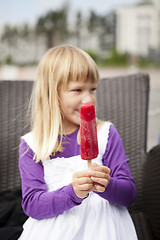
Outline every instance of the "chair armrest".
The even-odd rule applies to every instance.
[[[160,239],[160,144],[158,144],[158,145],[154,147],[147,153],[146,160],[144,164],[143,186],[144,212],[145,210],[146,217],[152,229],[154,237],[156,237],[153,239]]]

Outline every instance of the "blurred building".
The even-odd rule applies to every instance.
[[[140,57],[149,58],[153,60],[160,61],[160,0],[150,0],[149,3],[137,4],[137,5],[121,7],[117,8],[116,10],[102,16],[94,12],[91,12],[89,18],[83,18],[83,15],[79,14],[77,19],[73,21],[65,23],[65,28],[61,26],[57,25],[57,28],[54,27],[55,21],[60,22],[53,17],[57,16],[56,12],[50,12],[38,19],[36,26],[2,26],[0,22],[0,64],[9,63],[25,65],[37,63],[41,57],[46,51],[48,48],[58,44],[72,44],[89,51],[94,56],[98,58],[105,59],[109,56],[111,51],[115,49],[120,53],[128,53],[134,57]],[[50,14],[52,18],[47,19]],[[37,31],[40,27],[41,31]],[[64,21],[61,22],[63,26]]]
[[[118,51],[122,53],[127,52],[135,56],[149,57],[155,60],[160,59],[160,0],[154,0],[150,3],[145,3],[127,7],[121,7],[116,10],[116,47]]]

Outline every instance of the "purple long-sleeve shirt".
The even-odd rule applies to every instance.
[[[25,213],[33,218],[38,219],[48,218],[56,216],[73,207],[78,205],[82,203],[83,199],[78,198],[74,192],[72,185],[72,183],[54,191],[48,192],[47,190],[47,186],[44,179],[44,173],[43,166],[41,162],[37,163],[33,160],[34,153],[32,149],[28,146],[26,142],[22,139],[20,144],[19,151],[19,166],[22,182],[22,206]],[[111,169],[111,179],[104,193],[97,193],[97,194],[110,202],[120,205],[125,206],[129,206],[135,199],[136,195],[136,191],[135,184],[130,172],[128,164],[129,160],[125,155],[125,153],[122,141],[117,131],[113,125],[111,125],[109,133],[108,141],[104,155],[102,160],[104,165]],[[54,158],[59,157],[71,157],[80,154],[80,147],[77,143],[77,135],[78,129],[75,132],[67,136],[67,142],[64,146],[64,151],[61,153],[57,152]]]

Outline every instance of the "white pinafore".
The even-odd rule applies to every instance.
[[[136,232],[127,208],[115,205],[102,198],[95,193],[90,193],[88,197],[79,205],[55,217],[41,220],[36,220],[30,217],[25,223],[23,227],[24,231],[19,239],[22,240],[83,240],[137,240]],[[59,158],[43,161],[45,181],[48,187],[48,191],[52,191],[62,187],[71,183],[73,173],[77,171],[85,170],[88,168],[87,161],[82,160],[80,156],[75,156],[68,158]],[[91,161],[102,165],[102,156],[106,148],[109,133],[110,123],[106,122],[101,128],[98,133],[99,153],[98,157]],[[24,138],[33,151],[33,142],[30,142],[31,136]]]

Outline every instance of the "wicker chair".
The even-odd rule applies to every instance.
[[[145,187],[145,193],[143,197],[143,176],[144,170],[143,166],[146,158],[147,121],[149,89],[149,77],[145,74],[137,74],[134,75],[103,79],[100,82],[97,92],[97,103],[96,110],[98,118],[112,121],[118,130],[123,140],[126,152],[130,159],[130,167],[133,175],[136,181],[138,196],[136,201],[129,209],[131,215],[135,224],[138,236],[140,240],[150,240],[154,239],[154,229],[150,221],[148,221],[148,214],[144,205],[144,197],[147,204],[149,193]],[[0,81],[0,133],[1,131],[0,140],[0,192],[5,194],[4,196],[9,193],[15,193],[21,186],[18,165],[18,148],[20,140],[20,136],[24,134],[29,130],[29,126],[26,123],[26,118],[27,106],[33,85],[33,81]],[[0,229],[5,225],[0,223]],[[159,207],[157,202],[155,209]]]
[[[33,87],[33,82],[29,81],[0,81],[0,112],[1,110],[0,117],[0,134],[1,132],[0,139],[0,191],[12,190],[21,186],[20,177],[18,167],[18,155],[19,151],[18,151],[20,139],[20,136],[27,132],[29,128],[26,124],[26,117],[27,107],[31,93],[32,85]]]
[[[160,144],[153,148],[147,153],[147,157],[144,166],[143,187],[143,197],[144,209],[146,216],[147,219],[152,229],[153,237],[158,240],[160,239],[160,173]],[[149,191],[149,195],[148,197],[148,193]]]
[[[110,120],[115,126],[118,130],[123,140],[126,154],[130,159],[130,168],[133,176],[136,182],[137,194],[137,198],[134,204],[128,208],[135,224],[136,229],[139,240],[146,240],[153,239],[152,228],[148,221],[146,217],[146,212],[144,208],[143,194],[142,187],[143,184],[144,164],[146,157],[146,151],[148,111],[149,89],[149,76],[146,74],[136,74],[134,75],[124,76],[113,78],[107,78],[101,80],[97,91],[97,104],[96,109],[98,118],[105,120]],[[146,199],[150,193],[146,191]]]
[[[25,221],[27,217],[24,213],[21,206],[21,183],[18,165],[18,152],[20,140],[20,136],[27,132],[29,130],[29,126],[26,125],[26,113],[27,107],[33,84],[33,82],[19,81],[0,81],[0,240],[17,240],[20,235],[22,231],[22,226]]]

